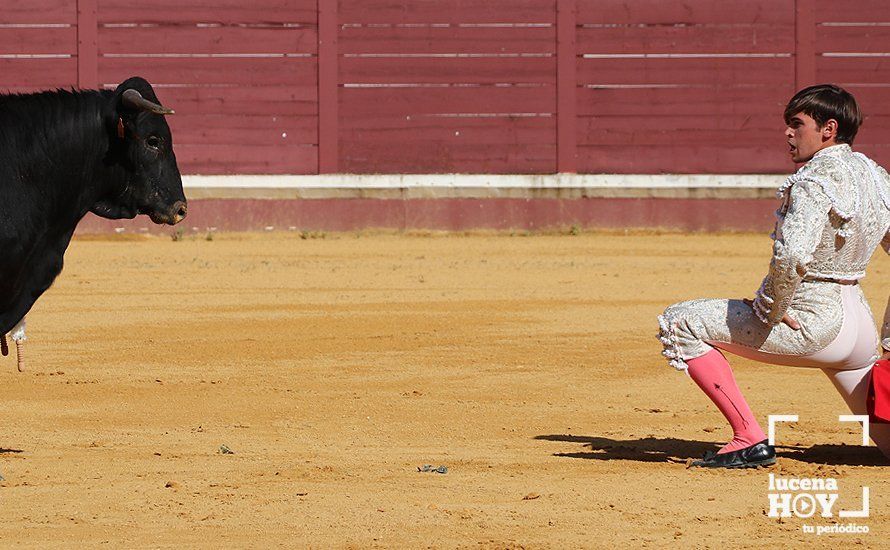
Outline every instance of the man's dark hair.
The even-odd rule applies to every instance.
[[[852,144],[862,121],[862,116],[855,99],[851,94],[839,86],[828,84],[821,84],[805,88],[797,92],[788,103],[784,111],[784,119],[787,124],[795,114],[802,112],[813,118],[821,128],[830,119],[836,120],[838,124],[836,142]]]

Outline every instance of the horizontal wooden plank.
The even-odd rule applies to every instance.
[[[99,57],[99,82],[106,83],[120,82],[133,75],[141,75],[153,83],[162,84],[244,85],[303,86],[317,84],[316,58],[207,58],[201,59],[179,58],[119,58]]]
[[[834,0],[815,0],[815,9],[816,19],[818,23],[831,22],[890,22],[890,16],[887,12],[887,3],[883,0],[858,0],[851,2],[838,2]]]
[[[576,51],[580,54],[590,53],[607,54],[642,53],[791,53],[795,48],[793,23],[782,22],[774,24],[734,25],[730,26],[715,24],[673,25],[628,25],[579,28],[577,32]]]
[[[777,129],[773,127],[768,132],[760,129],[750,130],[758,137],[745,139],[741,137],[731,142],[727,137],[730,131],[724,131],[700,128],[688,129],[660,129],[614,128],[604,129],[582,124],[578,139],[578,146],[648,146],[659,147],[669,142],[672,146],[705,146],[723,144],[728,147],[743,147],[771,143],[775,151],[788,151],[788,146],[782,137],[784,128]]]
[[[767,115],[781,118],[784,107],[795,92],[793,85],[788,79],[767,86],[744,88],[720,87],[630,88],[597,89],[583,88],[577,91],[577,111],[579,116],[612,114],[617,115],[682,116],[699,117],[703,120],[708,120],[712,117],[732,115]]]
[[[540,87],[491,87],[403,88],[344,88],[339,92],[341,124],[348,124],[352,117],[364,115],[385,116],[401,116],[427,114],[462,113],[550,113],[556,110],[556,91],[554,86],[545,85]]]
[[[787,173],[794,172],[795,168],[786,152],[771,145],[738,146],[732,143],[705,145],[603,145],[578,147],[578,168],[581,173],[616,173],[620,174],[681,173],[742,174]]]
[[[229,145],[183,144],[174,146],[177,162],[183,174],[308,174],[317,173],[317,147],[309,147],[285,145],[278,146],[242,144]]]
[[[45,86],[4,86],[0,81],[0,95],[13,94],[27,94],[39,92],[49,89],[56,89],[57,87],[49,88]],[[72,85],[66,86],[63,88],[70,88],[74,86],[73,83]]]
[[[447,143],[438,141],[415,140],[405,143],[389,143],[341,140],[339,164],[340,170],[349,173],[553,173],[556,168],[556,145],[538,144],[493,144],[483,148],[475,144]]]
[[[76,24],[76,3],[69,0],[29,0],[25,2],[4,2],[0,14],[0,24]]]
[[[579,24],[654,24],[667,25],[713,23],[729,25],[773,22],[778,23],[793,23],[794,15],[794,0],[751,0],[744,2],[715,2],[711,0],[685,0],[681,2],[666,2],[662,0],[597,0],[597,1],[577,1],[577,20]]]
[[[556,9],[556,0],[487,0],[480,2],[473,0],[339,0],[339,18],[342,24],[407,24],[452,23],[477,24],[506,23],[555,23]]]
[[[98,34],[99,54],[187,54],[211,54],[215,55],[230,54],[316,54],[318,38],[316,28],[258,27],[205,27],[176,25],[151,27],[101,27]]]
[[[831,82],[846,87],[852,84],[890,84],[890,57],[818,57],[816,61],[816,81],[821,82]]]
[[[527,144],[556,145],[556,117],[492,118],[443,118],[423,117],[407,120],[403,118],[387,118],[375,116],[349,117],[340,122],[340,139],[352,143],[379,144],[384,146],[402,144],[409,144],[416,140],[431,142],[440,142],[444,145],[457,144],[474,144],[486,147],[497,144]]]
[[[738,146],[772,143],[779,149],[784,149],[786,144],[783,135],[785,126],[781,116],[751,115],[729,115],[708,117],[636,115],[607,116],[580,117],[577,122],[577,142],[581,145],[657,145],[668,143],[676,145],[704,145],[724,143],[728,146]]]
[[[76,86],[77,80],[77,63],[75,58],[68,58],[8,59],[0,58],[0,93],[8,91],[19,91],[25,89],[43,89],[66,88]]]
[[[282,146],[291,145],[318,144],[318,122],[316,117],[273,116],[234,116],[183,114],[177,114],[168,118],[175,144],[224,144],[239,145],[245,143],[255,146],[262,145]]]
[[[890,52],[890,23],[886,26],[861,25],[851,26],[818,26],[816,30],[816,53],[833,52],[855,52],[886,53]]]
[[[788,58],[655,58],[644,59],[608,58],[578,59],[578,83],[598,85],[630,84],[639,85],[644,84],[711,85],[728,86],[751,85],[774,85],[778,82],[787,82],[794,69],[794,59]]]
[[[149,2],[127,2],[120,0],[98,0],[98,19],[100,24],[140,23],[145,24],[178,24],[213,23],[227,25],[249,24],[260,25],[272,25],[284,23],[317,25],[317,0],[253,0],[246,2],[239,0],[216,0],[212,4],[202,0],[153,0]]]
[[[524,27],[502,28],[480,27],[461,27],[452,25],[445,27],[346,27],[341,29],[338,38],[338,49],[341,54],[364,53],[554,53],[556,48],[555,27]]]
[[[578,120],[592,132],[597,129],[606,130],[654,131],[703,130],[722,132],[783,132],[786,127],[782,117],[771,114],[747,114],[731,113],[727,111],[724,115],[719,117],[707,116],[689,116],[680,114],[658,115],[631,115],[608,113],[597,116],[581,116]],[[769,139],[764,134],[763,139]]]
[[[6,55],[13,54],[64,54],[75,55],[77,51],[77,33],[75,27],[53,27],[49,28],[19,27],[0,28],[0,54]]]
[[[304,85],[287,87],[283,86],[229,86],[213,87],[205,86],[155,87],[156,92],[163,103],[175,109],[177,113],[201,115],[269,115],[298,116],[317,115],[317,87]]]
[[[346,57],[340,60],[340,82],[345,83],[465,83],[484,84],[507,83],[554,83],[556,66],[555,58],[491,58],[354,58]]]

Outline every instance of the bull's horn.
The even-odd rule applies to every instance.
[[[122,94],[123,104],[133,108],[151,112],[156,114],[163,115],[174,114],[174,111],[146,99],[135,89],[127,89]]]

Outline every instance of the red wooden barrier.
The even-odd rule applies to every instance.
[[[76,29],[77,9],[74,3],[63,0],[35,0],[21,3],[7,2],[0,11],[0,89],[13,92],[24,92],[60,86],[71,86],[77,82],[77,44]]]
[[[77,83],[79,88],[89,89],[96,88],[99,82],[98,73],[98,11],[97,0],[77,0],[77,72],[78,76]]]
[[[136,73],[152,81],[162,101],[178,110],[170,119],[183,172],[208,174],[356,172],[581,173],[778,173],[791,169],[782,146],[781,108],[796,88],[816,82],[835,81],[856,94],[867,117],[856,146],[883,163],[890,162],[890,58],[887,51],[890,18],[882,0],[841,3],[831,0],[756,0],[723,4],[708,0],[250,0],[154,0],[146,4],[114,0],[33,0],[5,5],[0,12],[0,90],[18,92],[57,87],[110,87]]]
[[[794,13],[792,0],[761,0],[732,4],[705,1],[677,2],[604,0],[596,2],[580,2],[578,15],[579,143],[579,172],[651,173],[656,172],[767,173],[788,170],[788,162],[781,145],[781,107],[793,92]]]
[[[841,4],[824,0],[810,0],[815,4],[818,21],[814,34],[815,64],[814,69],[816,81],[830,80],[836,81],[851,91],[860,103],[866,119],[856,139],[857,149],[885,164],[890,162],[890,81],[890,55],[886,40],[890,37],[890,18],[886,3],[875,0],[860,0],[856,2]]]
[[[176,142],[177,157],[183,172],[207,174],[242,173],[316,173],[317,167],[318,121],[317,0],[215,0],[160,0],[145,4],[113,0],[99,0],[99,77],[101,85],[110,86],[136,73],[151,81],[163,102],[174,107],[178,114],[169,118]]]
[[[340,67],[341,97],[340,170],[347,172],[403,172],[550,173],[556,171],[555,0],[490,0],[482,3],[465,0],[418,1],[414,0],[340,0]]]
[[[318,58],[318,110],[318,173],[339,173],[339,135],[340,131],[339,118],[339,42],[337,2],[324,2],[320,0],[318,14],[319,39]]]
[[[576,61],[577,49],[577,2],[573,0],[557,0],[557,170],[562,173],[574,173],[578,170],[577,107],[577,65]]]

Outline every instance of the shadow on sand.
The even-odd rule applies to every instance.
[[[720,446],[712,442],[671,438],[612,439],[605,437],[553,434],[537,436],[533,439],[540,440],[580,444],[584,451],[553,453],[558,457],[598,460],[630,460],[642,462],[667,462],[684,463],[689,459],[698,459],[707,451],[716,451]],[[876,447],[867,447],[831,444],[821,444],[810,447],[783,445],[777,446],[777,457],[815,464],[861,466],[890,466],[890,462]]]
[[[24,451],[20,449],[0,448],[0,454],[15,454],[24,452]]]

